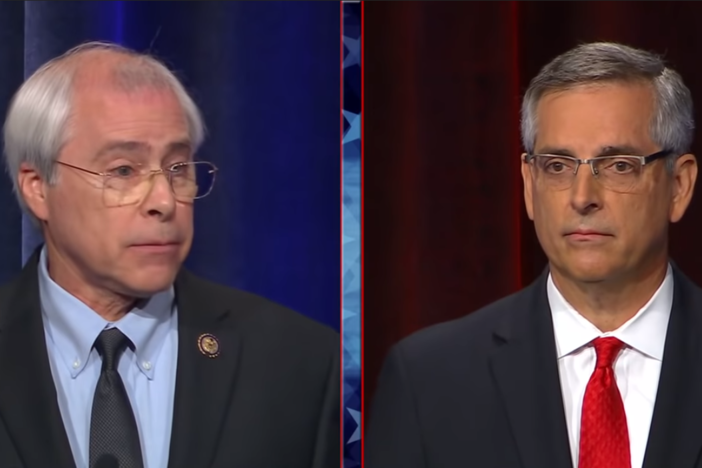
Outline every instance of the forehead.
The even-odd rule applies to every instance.
[[[144,82],[136,86],[132,82],[129,87],[120,81],[120,70],[124,68],[132,74],[139,71],[135,63],[135,59],[112,53],[92,54],[80,60],[77,65],[72,92],[71,113],[71,121],[79,121],[81,127],[91,127],[92,132],[104,127],[136,126],[137,122],[143,125],[159,125],[169,129],[186,125],[187,121],[184,111],[175,93],[165,85],[161,85],[155,80],[149,83],[149,77],[154,75],[152,70],[144,69]]]
[[[185,122],[185,116],[182,108],[175,94],[171,90],[142,87],[128,92],[107,84],[79,88],[74,91],[72,102],[72,118],[83,119],[100,123],[116,120],[134,118],[157,118]]]
[[[593,147],[616,146],[630,146],[637,147],[650,146],[651,142],[649,129],[655,106],[653,90],[649,84],[631,84],[610,83],[584,86],[561,91],[547,93],[540,100],[536,109],[537,125],[536,146],[578,147],[582,150]]]

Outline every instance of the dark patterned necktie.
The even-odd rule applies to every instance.
[[[115,327],[101,332],[94,345],[102,359],[102,369],[96,388],[93,401],[90,427],[89,468],[144,468],[137,424],[122,380],[117,370],[118,360],[131,341]]]
[[[626,416],[621,396],[616,383],[612,364],[624,345],[621,341],[612,337],[594,339],[594,345],[597,355],[595,369],[587,385],[583,403],[580,438],[579,463],[577,468],[631,468],[630,447]]]

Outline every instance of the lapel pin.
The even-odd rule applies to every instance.
[[[210,358],[214,358],[218,356],[220,352],[219,342],[215,336],[208,333],[206,333],[199,336],[198,341],[198,348],[202,354]]]

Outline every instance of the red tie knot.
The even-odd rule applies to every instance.
[[[624,345],[624,343],[618,339],[613,337],[605,337],[603,338],[598,338],[593,341],[597,357],[596,368],[611,368],[616,357]]]

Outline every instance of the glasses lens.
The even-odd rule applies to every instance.
[[[209,162],[193,162],[176,165],[170,168],[170,179],[173,193],[177,200],[184,202],[190,202],[195,199],[204,197],[210,193],[213,187],[217,168]],[[143,173],[139,171],[126,172],[106,178],[103,191],[103,202],[108,207],[116,207],[134,204],[138,203],[146,197],[153,184],[153,178],[159,176],[150,172]]]
[[[104,204],[108,207],[115,207],[128,205],[138,203],[148,189],[140,172],[140,168],[123,166],[119,171],[113,171],[114,173],[104,179],[103,198]]]
[[[577,162],[572,159],[564,157],[559,157],[543,155],[538,155],[533,158],[533,162],[535,169],[535,173],[537,180],[549,189],[560,190],[568,188],[572,183],[576,170]]]
[[[638,158],[626,156],[599,157],[590,161],[593,165],[596,180],[606,189],[617,192],[628,193],[635,191],[638,187],[643,169],[641,162]],[[576,176],[575,173],[578,163],[572,159],[547,155],[537,155],[533,159],[537,181],[550,190],[563,190],[571,187]]]
[[[214,185],[216,170],[215,166],[209,162],[196,162],[179,165],[173,168],[171,172],[171,178],[174,195],[181,201],[189,201],[204,197],[210,193]]]
[[[615,156],[599,158],[594,162],[598,180],[606,188],[613,191],[626,193],[634,191],[637,189],[643,167],[639,159],[625,156]]]

